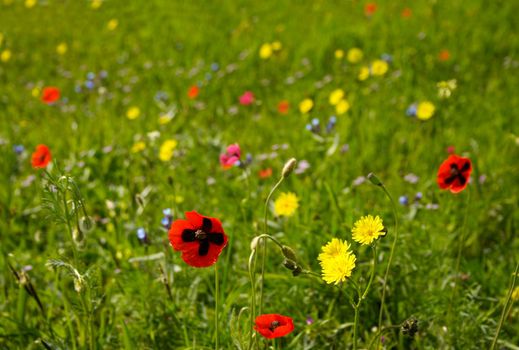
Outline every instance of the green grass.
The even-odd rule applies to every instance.
[[[218,261],[220,276],[220,349],[248,344],[251,288],[247,266],[252,238],[263,233],[263,205],[285,162],[291,157],[311,163],[306,172],[289,176],[274,195],[294,191],[300,200],[296,214],[285,219],[269,212],[269,233],[294,250],[305,268],[320,273],[317,257],[322,246],[334,237],[351,241],[351,226],[361,215],[381,215],[389,234],[378,242],[378,264],[374,283],[360,310],[359,348],[366,348],[376,334],[384,274],[395,230],[390,202],[381,190],[368,181],[356,186],[353,181],[372,172],[378,176],[395,199],[407,194],[411,205],[396,204],[401,228],[389,277],[383,324],[397,326],[413,316],[419,321],[415,337],[404,336],[396,327],[383,335],[389,349],[489,349],[497,328],[518,256],[519,98],[517,1],[446,1],[380,2],[373,17],[364,16],[364,2],[351,1],[106,1],[96,10],[86,1],[41,1],[30,9],[21,1],[0,3],[0,51],[11,50],[11,60],[0,63],[0,347],[8,349],[214,349],[214,268],[196,269],[185,264],[169,244],[167,233],[161,226],[162,209],[172,208],[174,219],[184,219],[184,212],[193,210],[221,220],[230,241]],[[276,343],[277,349],[351,349],[354,313],[347,296],[351,282],[339,289],[310,276],[292,276],[274,245],[269,242],[263,311],[293,317],[296,330]],[[65,224],[61,193],[49,191],[47,174],[31,167],[31,152],[40,143],[48,145],[53,153],[52,176],[70,175],[82,194],[67,193],[67,199],[77,204],[80,197],[95,226],[78,244]],[[437,188],[436,173],[450,146],[473,161],[472,183],[458,196]],[[327,100],[334,89],[343,88],[352,109],[337,118],[335,130],[316,137],[304,127],[316,117],[324,128],[334,109]],[[238,167],[222,171],[218,158],[228,144],[237,142],[253,158],[246,171]],[[519,343],[518,303],[507,312],[497,346],[516,350]],[[351,277],[363,287],[369,278],[371,251],[352,241],[358,264]],[[358,81],[359,69],[385,54],[393,56],[386,75]],[[407,106],[427,99],[437,107],[434,116],[425,122],[406,116]],[[57,85],[63,94],[59,104],[48,106],[31,94],[33,89]],[[360,47],[365,57],[358,65],[334,58],[334,51]],[[158,156],[160,145],[169,138],[179,141],[172,160],[164,163]],[[284,48],[267,61],[257,55],[261,44],[278,40]],[[456,78],[458,86],[449,99],[438,98],[437,82]],[[239,106],[238,99],[246,89],[254,92],[257,101],[251,106]],[[108,72],[105,79],[96,78],[94,90],[86,89],[87,72]],[[308,96],[316,103],[309,115],[300,114],[297,105]],[[200,94],[195,101],[187,99],[187,88],[200,83]],[[291,102],[288,115],[280,115],[276,108],[281,99]],[[150,242],[142,245],[135,234],[138,227],[146,229]],[[134,121],[125,117],[129,107],[138,106],[142,114]],[[159,115],[175,110],[173,121],[159,125]],[[131,147],[139,140],[146,141],[146,150],[132,154]],[[261,180],[257,172],[271,166],[273,177]],[[64,41],[69,51],[59,56],[55,47]],[[403,176],[416,173],[420,181],[411,185]],[[461,245],[460,279],[456,275],[456,258]],[[446,48],[451,58],[443,63],[437,57]],[[159,91],[169,95],[163,104],[154,98]],[[405,20],[399,13],[408,6],[413,15]],[[106,24],[116,18],[118,27],[110,32]],[[12,146],[23,145],[26,150],[18,156]],[[148,135],[156,130],[161,135],[154,141]],[[421,192],[424,198],[414,203],[415,193]],[[74,277],[74,268],[85,280]]]

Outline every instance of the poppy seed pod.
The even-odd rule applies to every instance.
[[[411,317],[405,321],[404,322],[401,327],[401,330],[403,334],[413,338],[418,331],[418,321],[415,317]]]
[[[286,162],[283,168],[282,173],[282,177],[285,178],[289,176],[293,171],[294,170],[297,163],[297,160],[294,158],[292,158]]]

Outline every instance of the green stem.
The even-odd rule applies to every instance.
[[[266,260],[267,251],[266,238],[263,238],[263,250],[261,266],[260,292],[259,306],[258,309],[259,314],[261,314],[262,310],[264,291],[264,279]],[[283,175],[276,184],[271,190],[265,202],[264,211],[264,234],[268,234],[267,216],[268,214],[268,205],[271,198],[276,189],[280,186],[284,179]]]
[[[360,301],[361,303],[360,299],[358,303],[354,308],[355,315],[354,318],[354,323],[353,342],[353,349],[356,350],[357,348],[357,331],[358,325],[359,311]]]
[[[398,236],[398,218],[396,206],[394,201],[392,197],[383,184],[378,185],[381,187],[386,195],[389,199],[391,203],[394,218],[395,222],[394,227],[395,233],[391,248],[389,257],[385,273],[383,282],[382,291],[381,304],[379,312],[378,329],[381,329],[382,321],[382,316],[385,303],[386,287],[389,274],[390,267],[392,262]]]
[[[256,296],[255,293],[255,277],[256,255],[256,250],[254,249],[250,255],[248,264],[249,276],[251,284],[251,294],[250,317],[250,326],[249,341],[249,345],[248,349],[251,350],[253,345],[253,336],[254,332],[253,331],[255,315]]]
[[[218,271],[217,264],[215,264],[215,316],[215,350],[218,350],[219,346],[219,321],[218,317],[219,313],[219,290]]]
[[[370,278],[365,290],[361,298],[361,299],[365,299],[368,293],[374,279],[375,272],[377,260],[376,250],[376,246],[375,243],[372,247],[373,257],[373,261]]]
[[[516,266],[515,271],[513,275],[512,280],[503,309],[499,322],[490,350],[494,350],[497,344],[498,339],[500,331],[504,322],[505,317],[508,305],[509,304],[514,290],[516,279],[518,275],[519,269],[519,261]]]

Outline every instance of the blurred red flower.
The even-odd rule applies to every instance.
[[[287,114],[289,109],[289,102],[285,100],[281,101],[280,101],[278,105],[278,112],[281,114]]]
[[[188,91],[188,98],[190,99],[194,99],[198,96],[199,92],[199,87],[195,85],[194,85],[190,87]]]
[[[224,247],[227,245],[228,239],[219,220],[215,218],[203,216],[194,211],[184,213],[187,220],[175,220],[172,224],[168,234],[170,242],[175,251],[182,251],[182,259],[189,265],[195,267],[207,267],[215,264]]]
[[[264,337],[270,339],[282,337],[290,333],[294,330],[294,326],[292,318],[285,316],[277,314],[265,314],[257,317],[256,316],[254,329],[258,332]]]
[[[260,170],[258,174],[261,179],[263,179],[268,178],[272,176],[272,168],[268,168]]]
[[[41,144],[37,146],[35,151],[32,155],[32,167],[35,168],[44,168],[48,165],[52,158],[51,153],[49,149],[46,145]]]
[[[472,167],[470,159],[461,157],[456,155],[451,155],[440,165],[437,176],[437,183],[441,189],[449,189],[453,193],[457,193],[463,190],[468,184]]]
[[[364,8],[364,11],[366,16],[370,16],[374,14],[375,13],[377,9],[377,5],[374,3],[367,3]]]
[[[444,50],[441,50],[438,56],[438,59],[443,62],[449,60],[450,58],[450,52],[446,49],[442,49]]]
[[[245,91],[239,98],[239,103],[242,105],[248,105],[252,104],[255,100],[255,96],[254,96],[253,92],[249,91]]]
[[[409,8],[404,8],[401,13],[401,15],[403,18],[407,18],[411,17],[412,13],[412,10]]]
[[[42,102],[49,104],[53,103],[59,100],[60,96],[60,92],[59,88],[50,86],[49,87],[45,87],[43,88],[41,98]]]

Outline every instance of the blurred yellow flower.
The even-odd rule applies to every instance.
[[[146,146],[145,142],[141,141],[140,141],[138,142],[137,142],[132,146],[131,151],[133,153],[137,153],[143,151],[146,147]]]
[[[126,115],[128,119],[133,120],[139,117],[140,115],[140,110],[138,107],[134,106],[128,109]]]
[[[353,48],[349,50],[348,51],[347,56],[347,60],[351,63],[355,64],[361,61],[363,57],[363,51],[358,48]]]
[[[118,20],[116,19],[111,19],[107,24],[107,26],[108,30],[112,31],[116,29],[118,25]]]
[[[271,43],[272,50],[276,51],[280,51],[282,48],[282,43],[279,41],[275,41]]]
[[[381,76],[385,74],[388,70],[389,66],[387,62],[383,60],[378,59],[378,60],[373,61],[371,67],[371,71],[374,76]]]
[[[343,99],[344,95],[344,91],[341,89],[334,89],[329,96],[329,102],[330,104],[335,106],[336,105]]]
[[[299,206],[298,201],[298,197],[293,193],[289,192],[287,193],[281,193],[274,203],[274,211],[277,216],[292,216],[296,210]]]
[[[259,54],[260,58],[265,59],[267,59],[271,57],[273,52],[273,49],[271,44],[269,43],[265,43],[260,47]]]
[[[92,8],[94,9],[98,9],[102,4],[102,0],[92,0],[91,5]]]
[[[37,2],[37,0],[26,0],[25,3],[25,7],[27,8],[31,8],[35,6]]]
[[[10,59],[12,55],[11,51],[8,49],[4,50],[0,53],[0,60],[3,62],[8,62]]]
[[[344,99],[342,99],[336,106],[336,113],[339,115],[341,115],[345,113],[350,109],[350,105],[348,101]]]
[[[428,101],[422,101],[424,102],[420,102],[417,106],[416,113],[416,117],[421,120],[426,120],[430,119],[433,115],[435,111],[435,105]]]
[[[519,286],[517,287],[515,287],[512,293],[511,299],[515,302],[515,301],[519,301]]]
[[[167,113],[160,116],[159,117],[159,124],[162,125],[168,124],[173,118],[173,116],[171,114]]]
[[[454,90],[457,88],[457,81],[454,79],[446,81],[441,81],[437,83],[438,91],[438,96],[441,98],[449,98]]]
[[[355,241],[364,245],[369,245],[380,236],[387,234],[383,225],[382,219],[378,216],[374,217],[372,215],[368,215],[362,217],[356,221],[352,230],[352,237]]]
[[[41,94],[40,88],[36,87],[34,87],[31,91],[32,96],[38,98],[36,97],[40,97],[40,92]]]
[[[341,49],[337,49],[334,54],[336,59],[338,59],[338,60],[343,58],[344,56],[344,51]]]
[[[358,80],[362,81],[366,80],[369,76],[370,74],[370,70],[367,66],[363,66],[363,68],[362,66],[359,72],[358,79]]]
[[[173,154],[174,151],[177,145],[178,144],[176,140],[170,139],[164,142],[161,146],[159,152],[159,159],[163,161],[168,161],[172,158]]]
[[[322,253],[319,254],[318,259],[322,268],[322,279],[329,284],[333,283],[338,284],[347,280],[346,278],[350,277],[355,266],[356,257],[350,250],[349,252],[350,245],[345,241],[335,238],[333,238],[329,243],[322,247]]]
[[[314,104],[313,100],[309,98],[307,98],[305,99],[299,103],[299,109],[301,113],[305,114],[307,113],[313,108]]]
[[[56,50],[59,55],[63,55],[67,52],[68,48],[68,45],[66,43],[62,42],[56,48]]]

